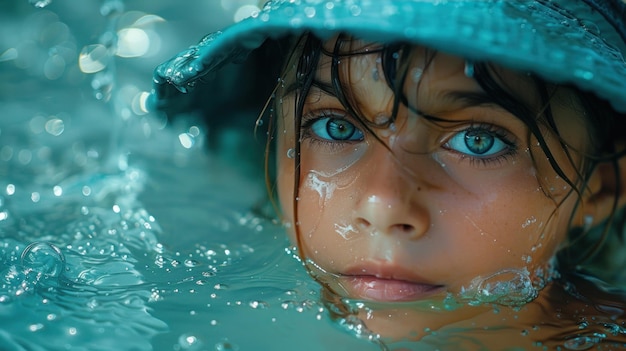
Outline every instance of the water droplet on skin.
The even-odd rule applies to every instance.
[[[601,342],[607,336],[599,333],[592,333],[594,334],[580,336],[567,340],[563,345],[565,349],[572,350],[576,350],[578,351],[583,350],[587,350],[595,346]]]
[[[289,159],[293,159],[295,156],[295,149],[291,148],[287,150],[287,156]]]
[[[532,216],[526,220],[522,225],[523,230],[525,228],[526,228],[531,225],[535,223],[536,223],[537,219],[533,216]]]
[[[421,68],[413,68],[411,72],[411,77],[414,83],[419,83],[423,74],[423,69]]]
[[[378,81],[380,78],[380,76],[378,68],[373,68],[372,71],[372,77],[374,81]]]

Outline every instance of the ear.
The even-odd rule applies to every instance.
[[[617,209],[626,205],[626,156],[621,156],[615,163],[611,162],[605,162],[598,164],[592,173],[588,182],[588,186],[583,197],[583,204],[582,208],[585,215],[589,215],[593,217],[593,225],[596,225],[608,218],[617,200]]]

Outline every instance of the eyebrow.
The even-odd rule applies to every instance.
[[[462,91],[452,90],[446,92],[441,95],[444,103],[452,102],[459,106],[459,108],[464,108],[489,105],[498,107],[506,110],[506,108],[496,99],[492,96],[482,91]],[[313,82],[312,86],[318,88],[322,92],[334,97],[336,97],[335,89],[331,83],[315,79]],[[406,100],[402,102],[409,103]]]
[[[457,110],[474,107],[483,107],[497,109],[511,113],[513,113],[503,106],[502,103],[492,96],[483,91],[448,90],[444,92],[440,95],[441,102],[438,103],[444,105],[449,104],[453,104],[455,110]],[[405,95],[401,101],[408,109],[420,115],[429,120],[436,122],[450,122],[449,120],[437,116],[437,113],[433,114],[428,113],[409,104]],[[322,81],[315,78],[312,83],[312,88],[317,88],[321,93],[331,97],[337,97],[334,87],[331,83]]]
[[[500,102],[492,96],[482,91],[447,91],[442,95],[442,99],[444,102],[450,101],[459,106],[459,108],[465,108],[481,106],[494,106],[502,109],[507,110]]]

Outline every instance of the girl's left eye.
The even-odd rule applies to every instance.
[[[446,142],[445,147],[447,148],[474,158],[487,158],[501,154],[512,148],[512,143],[506,140],[504,136],[500,133],[483,127],[472,127],[455,134]]]
[[[325,140],[340,141],[355,141],[364,140],[364,133],[352,123],[345,119],[326,117],[322,117],[312,123],[311,128],[312,132],[318,137]]]

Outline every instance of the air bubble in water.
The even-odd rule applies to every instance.
[[[179,345],[182,350],[195,350],[202,346],[202,344],[200,340],[195,336],[187,334],[184,334],[180,336],[178,341]]]
[[[295,149],[291,148],[287,150],[287,157],[291,159],[293,159],[295,156]]]
[[[35,242],[27,246],[22,253],[21,258],[21,265],[25,268],[43,275],[53,277],[57,277],[62,273],[65,268],[65,260],[64,256],[58,247],[50,243],[44,242]]]
[[[187,267],[191,267],[190,268],[198,266],[200,263],[198,261],[191,259],[187,259],[184,261],[184,265]]]
[[[51,4],[52,0],[29,0],[29,3],[35,7],[38,8],[43,8]]]
[[[239,350],[239,348],[238,346],[226,340],[220,342],[215,345],[215,350],[218,351],[232,351]]]

